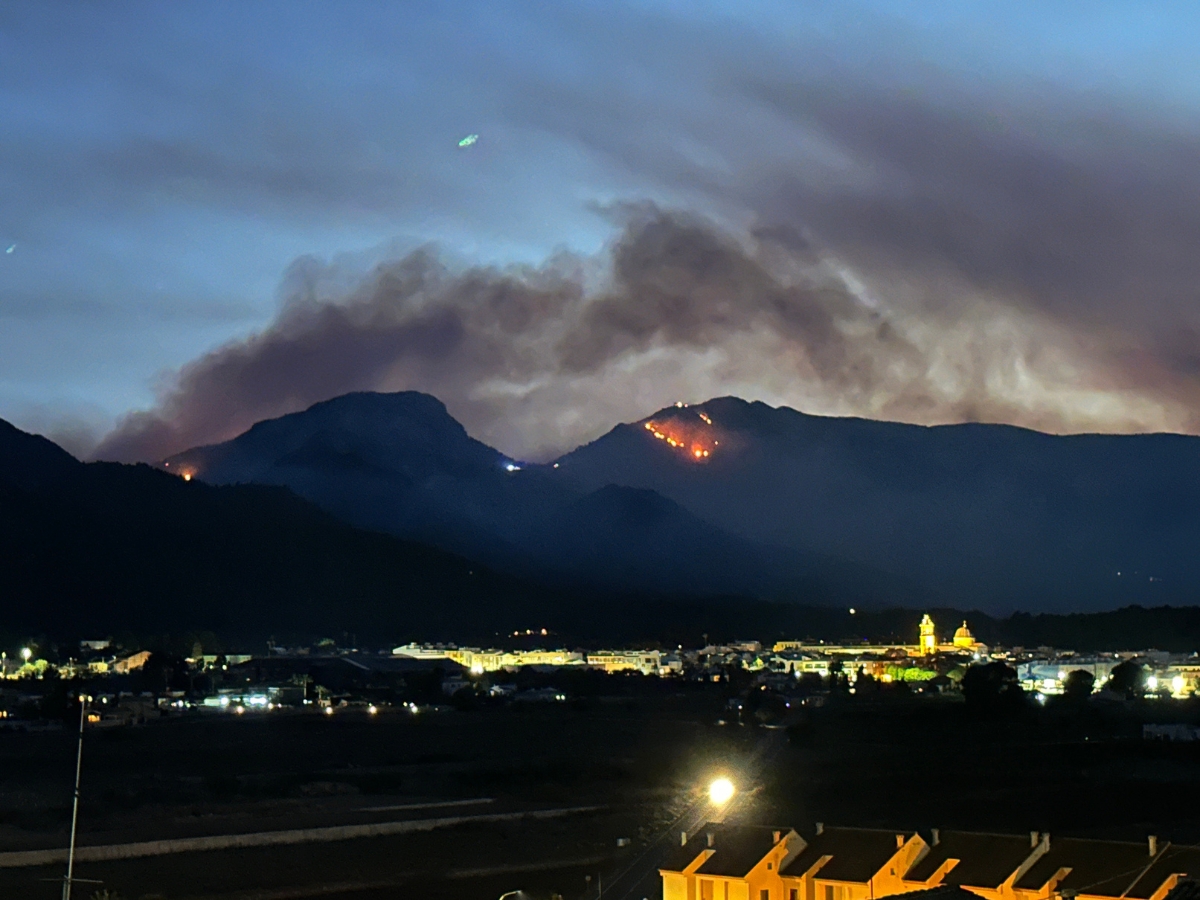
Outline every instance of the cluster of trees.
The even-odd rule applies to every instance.
[[[1016,710],[1024,705],[1025,695],[1019,683],[1016,670],[1002,661],[972,665],[966,671],[961,682],[961,689],[968,706],[980,712],[992,713]],[[1144,665],[1133,660],[1128,660],[1117,665],[1105,685],[1106,690],[1130,699],[1143,696],[1147,682],[1147,672]],[[1095,677],[1087,670],[1075,670],[1068,673],[1063,684],[1063,701],[1070,704],[1081,704],[1086,702],[1095,689]]]

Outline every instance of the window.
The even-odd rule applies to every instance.
[[[769,889],[762,889],[759,893],[759,900],[770,900],[770,894]]]
[[[714,882],[710,880],[704,879],[700,881],[700,900],[714,900]]]
[[[798,889],[789,889],[789,900],[798,900]]]

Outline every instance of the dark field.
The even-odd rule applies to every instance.
[[[617,700],[423,714],[345,712],[329,717],[306,713],[188,716],[129,729],[90,732],[85,747],[80,845],[591,806],[604,808],[545,820],[474,821],[423,833],[78,864],[76,873],[128,898],[238,897],[253,900],[322,895],[494,898],[507,889],[582,898],[586,873],[610,878],[696,798],[698,789],[717,768],[736,772],[751,750],[767,741],[766,767],[734,812],[736,818],[806,827],[818,819],[832,824],[1051,833],[1141,840],[1149,832],[1180,842],[1200,842],[1200,745],[1147,743],[1140,740],[1140,720],[1161,720],[1187,710],[1179,705],[1102,713],[1093,709],[1033,708],[1005,719],[979,719],[955,699],[891,698],[870,702],[848,696],[814,711],[790,732],[716,723],[726,695],[715,687]],[[43,733],[0,732],[0,851],[66,845],[75,735],[69,730]],[[62,866],[0,870],[0,891],[32,898],[57,897]],[[420,809],[377,808],[464,800],[475,803]],[[88,896],[96,885],[77,885],[76,896]],[[631,838],[631,846],[618,850],[617,838]]]
[[[1148,832],[1183,842],[1200,841],[1200,745],[1141,741],[1141,722],[1177,720],[1198,713],[1192,705],[1168,701],[1118,711],[1035,705],[1009,718],[979,719],[956,697],[828,707],[817,712],[767,780],[761,813],[787,823],[821,821],[838,824],[923,829],[935,827],[1018,833],[1038,830],[1080,836],[1143,840]]]

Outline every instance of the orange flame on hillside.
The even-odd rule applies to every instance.
[[[719,444],[714,436],[712,419],[703,412],[697,412],[703,424],[697,423],[693,424],[680,418],[673,418],[668,421],[661,422],[650,420],[644,423],[644,427],[655,439],[663,441],[667,446],[680,451],[693,461],[702,462],[709,458]]]

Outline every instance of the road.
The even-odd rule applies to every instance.
[[[662,833],[651,841],[634,859],[613,873],[605,873],[603,884],[599,886],[593,900],[658,900],[661,896],[661,877],[658,872],[659,863],[679,843],[681,833],[686,831],[690,839],[708,822],[718,818],[735,820],[744,806],[751,802],[751,794],[741,790],[728,805],[719,811],[714,809],[706,794],[693,801]],[[738,780],[740,786],[749,786],[756,782],[760,774],[775,758],[786,744],[786,731],[761,729],[755,749],[743,764]]]

